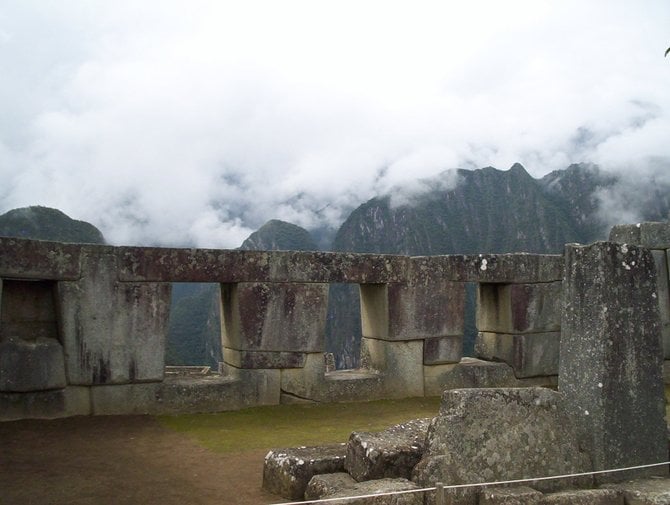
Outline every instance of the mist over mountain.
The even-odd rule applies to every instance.
[[[353,252],[422,255],[520,252],[541,253],[560,253],[567,242],[586,243],[606,238],[611,224],[667,219],[670,211],[670,170],[661,166],[646,179],[607,172],[592,164],[576,164],[550,173],[539,179],[533,178],[519,163],[504,171],[490,167],[474,170],[448,170],[433,178],[422,180],[369,200],[355,208],[337,231],[328,250]],[[220,322],[218,284],[174,284],[166,357],[167,364],[208,364],[214,366],[221,360]],[[0,217],[0,235],[74,242],[105,243],[100,231],[88,223],[71,219],[58,210],[41,207],[14,209]],[[325,350],[335,354],[337,368],[357,367],[361,334],[357,285],[333,284],[330,288]],[[239,248],[247,250],[319,250],[327,231],[317,229],[317,241],[311,232],[285,221],[270,220],[245,240]],[[469,354],[476,331],[474,324],[474,286],[468,286],[464,350]]]
[[[105,240],[101,232],[96,227],[89,223],[72,219],[59,210],[40,206],[27,207],[14,209],[0,215],[0,236],[14,237],[72,243],[83,243],[104,244]]]

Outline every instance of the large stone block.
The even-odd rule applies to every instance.
[[[614,489],[585,489],[581,490],[569,490],[556,493],[547,494],[542,498],[541,505],[624,505],[624,497],[622,492]]]
[[[661,331],[664,358],[670,358],[670,285],[668,269],[668,258],[667,251],[663,250],[652,250],[657,274],[657,290]]]
[[[581,452],[574,435],[574,425],[562,406],[562,399],[560,393],[542,388],[504,388],[500,389],[463,389],[444,392],[439,413],[428,430],[426,454],[415,469],[413,480],[424,487],[438,483],[461,484],[531,478],[575,473],[590,470],[588,456]],[[589,484],[576,478],[559,481],[533,481],[527,485],[542,491],[552,491],[580,484]],[[476,503],[476,493],[466,493],[460,503]]]
[[[635,224],[616,225],[611,229],[609,239],[611,242],[638,245],[651,249],[666,249],[670,248],[670,224],[667,222],[644,222]]]
[[[570,245],[566,246],[566,264],[564,286],[565,307],[562,322],[559,375],[559,388],[576,423],[580,443],[590,454],[595,470],[640,465],[667,460],[668,455],[662,370],[662,355],[655,269],[652,255],[648,250],[634,246],[604,242],[586,246]],[[667,470],[652,469],[635,472],[629,476],[667,473]]]
[[[80,387],[70,386],[63,389],[23,393],[6,393],[0,392],[0,421],[8,421],[33,418],[43,418],[47,419],[91,414],[90,394],[88,387]]]
[[[379,432],[353,432],[347,443],[345,469],[357,481],[361,481],[385,478],[396,478],[401,477],[409,479],[412,475],[412,471],[423,455],[427,430],[431,420],[430,418],[411,420]]]
[[[384,374],[378,371],[365,369],[343,370],[326,373],[323,353],[309,353],[306,358],[305,366],[303,368],[285,369],[281,370],[281,391],[285,395],[304,400],[324,402],[367,401],[388,397]]]
[[[0,277],[27,279],[54,280],[76,280],[80,274],[80,257],[81,245],[67,244],[52,242],[0,237]],[[85,246],[89,247],[96,247],[101,251],[105,246]]]
[[[362,332],[364,337],[399,341],[462,335],[464,322],[465,284],[446,281],[441,276],[436,278],[415,280],[408,284],[360,285]]]
[[[122,384],[95,386],[91,387],[91,397],[92,411],[93,415],[115,415],[146,414],[155,413],[160,383],[144,383],[142,384]]]
[[[562,304],[561,289],[561,282],[530,284],[501,284],[481,283],[478,288],[476,322],[479,331],[502,333],[531,333],[554,332],[560,330],[561,308]]]
[[[302,500],[309,481],[314,475],[323,474],[330,474],[344,471],[344,463],[346,455],[346,444],[334,444],[320,447],[306,447],[279,449],[274,449],[267,454],[264,461],[263,476],[263,488],[268,491],[290,500]]]
[[[529,487],[521,486],[516,487],[496,488],[483,489],[480,493],[478,505],[540,505],[544,494]]]
[[[226,348],[240,350],[287,352],[324,352],[324,347],[328,289],[328,284],[274,283],[237,283],[239,284],[221,284],[223,341]]]
[[[304,499],[309,501],[318,500],[322,498],[353,487],[358,482],[345,472],[340,472],[336,473],[314,475],[310,480],[305,491]]]
[[[353,505],[424,505],[423,493],[417,485],[406,479],[402,478],[393,479],[387,478],[354,483],[348,486],[342,485],[328,485],[335,479],[331,479],[316,482],[314,487],[310,488],[309,494],[315,499],[318,495],[318,499],[331,500],[336,504]],[[344,484],[344,479],[339,478],[337,484]]]
[[[423,342],[419,340],[400,342],[372,339],[363,337],[361,344],[361,356],[373,370],[377,370],[382,373],[384,382],[384,389],[388,398],[400,398],[424,395],[423,371]]]
[[[662,479],[657,478],[655,479],[639,479],[618,484],[607,484],[602,488],[618,491],[623,497],[624,501],[620,502],[629,505],[666,505],[670,504],[670,480],[666,478]]]
[[[282,251],[252,251],[230,250],[124,247],[117,249],[120,267],[119,280],[131,282],[210,282],[227,283],[250,282],[278,282],[321,283],[338,282],[363,283],[406,282],[408,257],[373,254]]]
[[[61,332],[66,353],[66,365],[69,383],[84,385],[160,381],[163,377],[165,340],[168,326],[171,285],[155,283],[123,283],[116,280],[116,258],[114,254],[96,255],[89,252],[82,256],[82,278],[78,281],[57,283],[61,309]]]
[[[412,278],[417,279],[422,277],[433,278],[442,278],[450,281],[463,282],[502,283],[539,283],[559,281],[563,278],[563,259],[561,255],[552,255],[516,253],[510,254],[449,255],[445,256],[415,257],[411,258],[412,266]]]
[[[0,342],[0,391],[7,392],[25,392],[65,388],[66,384],[64,356],[61,344],[55,339],[41,337],[31,341],[27,341],[20,338],[10,337]]]
[[[507,362],[514,370],[515,376],[519,378],[554,375],[558,374],[560,343],[560,332],[529,334],[504,334],[479,332],[475,344],[475,356],[487,360]]]
[[[517,379],[510,365],[502,362],[492,362],[467,357],[462,359],[460,363],[443,365],[424,366],[424,388],[425,396],[438,396],[448,389],[511,387],[535,387],[539,386],[556,388],[557,382],[556,376],[544,376],[531,378]]]
[[[457,363],[461,361],[463,350],[463,338],[460,336],[452,336],[424,339],[424,365],[434,365],[452,363]]]
[[[250,369],[271,369],[300,368],[304,367],[307,354],[299,352],[254,351],[241,351],[224,347],[223,352],[224,361],[228,364],[237,368]]]

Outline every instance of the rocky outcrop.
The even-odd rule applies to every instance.
[[[426,418],[409,421],[380,432],[352,432],[347,445],[347,457],[345,461],[345,468],[353,478],[360,482],[374,479],[403,477],[409,479],[416,464],[421,460],[425,447],[426,433],[431,420]]]
[[[423,505],[423,492],[412,492],[420,489],[417,485],[405,478],[389,479],[391,478],[354,482],[349,485],[341,486],[342,476],[333,478],[327,478],[315,477],[311,480],[317,480],[314,485],[310,482],[310,499],[324,499],[352,497],[353,498],[336,501],[337,505]],[[354,498],[359,496],[365,496],[365,498]],[[326,485],[327,480],[332,485]],[[377,494],[381,496],[367,496]],[[320,493],[314,491],[318,489]]]
[[[305,491],[310,480],[314,475],[335,473],[344,471],[344,461],[346,454],[345,443],[318,447],[306,447],[279,449],[272,450],[265,457],[263,476],[263,489],[291,500],[299,500],[303,498]]]

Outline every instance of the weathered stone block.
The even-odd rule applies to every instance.
[[[608,484],[603,486],[603,488],[617,491],[623,495],[624,501],[627,505],[666,505],[670,504],[670,480],[666,478],[657,478],[653,479],[640,479],[617,484]]]
[[[57,340],[50,338],[38,338],[32,341],[28,341],[18,338],[10,337],[0,342],[0,391],[9,392],[24,392],[57,389],[66,387],[65,367],[63,348]]]
[[[664,419],[665,402],[662,375],[662,356],[655,269],[652,255],[648,250],[634,246],[604,242],[587,246],[567,245],[564,287],[565,308],[562,323],[559,375],[559,389],[565,397],[567,406],[576,424],[580,443],[590,454],[595,470],[639,465],[666,460],[668,456],[666,426]],[[646,475],[664,473],[668,470],[653,469],[636,472],[630,475]]]
[[[363,337],[361,344],[361,355],[369,364],[370,368],[380,371],[383,376],[385,394],[389,397],[395,397],[399,398],[415,396],[423,396],[424,392],[422,371],[423,367],[423,341],[416,341],[397,342],[373,339]]]
[[[281,391],[294,397],[315,401],[333,402],[352,401],[367,401],[388,397],[385,381],[387,377],[379,371],[362,369],[350,370],[342,370],[326,373],[323,353],[311,353],[307,355],[304,368],[292,369],[285,369],[281,371]]]
[[[319,474],[330,474],[344,471],[344,462],[346,455],[346,444],[334,444],[320,447],[306,447],[279,449],[272,450],[265,457],[263,473],[263,489],[291,500],[302,500],[308,483],[313,476]]]
[[[306,488],[304,496],[304,500],[318,500],[322,498],[353,487],[358,482],[345,472],[337,472],[339,473],[322,474],[316,475],[311,478]]]
[[[254,351],[241,351],[224,347],[223,352],[224,362],[238,368],[249,369],[272,369],[301,368],[305,365],[307,353],[297,352]]]
[[[562,300],[561,291],[561,282],[551,282],[547,283],[523,284],[499,284],[481,283],[478,288],[476,325],[479,331],[502,333],[538,333],[560,331],[560,325]]]
[[[23,393],[6,393],[0,392],[0,421],[7,421],[34,418],[55,418],[79,415],[91,415],[91,410],[89,388],[85,387],[75,387],[71,386],[64,389]]]
[[[67,244],[52,242],[0,237],[0,277],[48,280],[76,280],[80,273],[80,257],[81,245]],[[105,246],[97,246],[101,251]]]
[[[388,309],[389,313],[388,334],[388,340],[408,340],[450,336],[463,336],[464,320],[465,290],[465,283],[450,282],[441,277],[427,279],[413,279],[411,284],[388,284]],[[364,332],[363,336],[386,338],[382,335],[368,334]],[[364,291],[361,289],[361,304],[365,303]]]
[[[419,487],[406,479],[402,478],[394,479],[388,478],[361,482],[355,482],[349,486],[323,486],[323,493],[317,498],[322,499],[328,499],[354,497],[354,498],[337,500],[333,503],[349,505],[423,505],[423,492],[419,492]],[[365,498],[356,498],[358,496],[368,496]],[[378,493],[381,496],[370,496]]]
[[[120,384],[96,386],[90,387],[92,410],[93,415],[117,415],[140,414],[148,414],[156,412],[156,405],[160,383],[146,383],[142,384]]]
[[[541,376],[558,375],[560,344],[560,332],[529,334],[504,334],[479,332],[475,344],[475,356],[487,360],[502,361],[510,365],[514,370],[515,376],[519,378]]]
[[[423,486],[433,485],[437,482],[460,484],[521,479],[581,472],[590,470],[588,456],[581,452],[574,435],[573,423],[562,407],[562,396],[557,392],[542,388],[464,389],[444,392],[439,413],[428,429],[426,455],[415,468],[413,480]],[[575,478],[561,481],[533,481],[527,485],[542,491],[552,491],[580,484],[588,483]],[[475,498],[465,496],[465,503],[476,503]]]
[[[612,242],[637,245],[651,249],[666,249],[670,248],[670,224],[667,222],[643,222],[643,223],[620,225],[616,225],[611,229],[609,239]]]
[[[412,471],[423,455],[425,444],[426,433],[431,420],[427,418],[409,421],[378,432],[353,432],[347,443],[345,469],[356,481],[361,481],[385,478],[411,478]]]
[[[670,358],[670,293],[668,269],[668,258],[666,250],[653,250],[652,253],[655,263],[657,278],[657,290],[661,331],[664,358]]]
[[[4,280],[4,295],[1,299],[0,312],[0,340],[4,337],[17,337],[27,340],[34,340],[38,338],[47,338],[58,339],[58,332],[57,317],[54,300],[54,289],[55,283],[51,281]]]
[[[462,357],[463,347],[463,338],[460,336],[452,336],[424,339],[424,365],[432,365],[452,363],[459,363]]]
[[[569,490],[545,495],[542,499],[541,505],[624,505],[624,498],[622,493],[613,489],[585,489],[583,490]]]
[[[171,285],[154,283],[123,283],[116,280],[116,258],[114,254],[96,255],[89,251],[82,255],[82,278],[75,282],[58,282],[58,291],[61,304],[61,331],[66,354],[67,371],[69,383],[82,385],[101,384],[115,384],[163,380],[164,354],[169,315]]]
[[[223,341],[224,346],[231,349],[242,350],[287,352],[323,352],[324,346],[328,288],[326,284],[277,283],[239,283],[221,285]]]
[[[490,488],[482,490],[479,495],[479,505],[539,505],[544,494],[529,487],[520,486],[518,487],[496,488]]]
[[[411,257],[412,267],[412,278],[417,279],[423,277],[443,278],[450,281],[463,282],[498,283],[539,283],[559,281],[563,278],[563,259],[561,255],[551,255],[516,253],[515,254],[457,255],[421,257]]]

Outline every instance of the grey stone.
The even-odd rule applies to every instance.
[[[665,249],[670,248],[670,224],[667,222],[645,222],[641,223],[626,225],[615,225],[610,232],[609,240],[613,242],[636,245],[651,249]]]
[[[479,495],[479,505],[539,505],[544,494],[529,487],[521,486],[517,487],[493,488],[487,488],[482,490]]]
[[[433,421],[428,431],[426,453],[420,463],[415,467],[413,480],[422,486],[431,486],[438,482],[453,484],[464,484],[522,479],[582,472],[590,470],[588,458],[580,449],[575,439],[573,423],[562,407],[562,399],[560,393],[542,388],[502,388],[498,389],[467,389],[444,391],[438,416]],[[553,491],[576,485],[590,484],[590,478],[575,478],[559,481],[532,481],[527,485],[542,491]],[[474,493],[463,493],[463,503],[476,503]]]
[[[624,498],[622,493],[614,489],[587,489],[583,490],[570,490],[544,495],[540,505],[624,505]]]
[[[664,384],[666,385],[670,385],[670,360],[664,360],[663,365],[663,376]]]
[[[560,326],[562,299],[561,282],[546,282],[548,283],[518,284],[502,284],[480,283],[478,288],[477,307],[477,327],[479,331],[502,333],[542,333],[560,331]]]
[[[465,357],[457,364],[453,364],[430,366],[424,366],[424,391],[426,396],[438,396],[448,389],[473,388],[508,387],[517,386],[518,382],[511,367],[505,363],[498,363]]]
[[[255,251],[132,247],[117,248],[120,268],[119,280],[131,282],[212,282],[227,283],[250,282],[301,282],[334,283],[340,282],[365,283],[406,282],[408,257],[372,254],[280,251]]]
[[[575,420],[580,443],[590,454],[595,470],[639,465],[666,460],[668,456],[662,371],[662,356],[654,261],[649,251],[635,246],[605,242],[587,246],[567,245],[566,250],[566,265],[564,285],[565,305],[562,327],[559,374],[559,390],[564,396],[571,416]],[[654,475],[667,470],[652,469],[633,472],[630,476]],[[597,477],[601,482],[608,477]]]
[[[361,358],[368,362],[370,367],[382,373],[384,390],[387,398],[399,398],[424,395],[423,366],[423,342],[419,340],[398,342],[374,339],[363,337],[361,343]]]
[[[463,349],[463,340],[462,336],[446,336],[448,337],[428,338],[424,340],[424,346],[423,361],[424,365],[432,365],[452,363],[457,363],[461,361]]]
[[[238,368],[249,369],[271,369],[300,368],[304,367],[306,360],[306,354],[299,352],[256,351],[240,351],[224,347],[223,352],[224,361],[230,365]]]
[[[652,252],[655,264],[657,277],[657,290],[662,341],[663,351],[664,358],[670,358],[670,291],[668,269],[668,259],[666,250],[653,250]]]
[[[0,393],[0,421],[8,421],[33,418],[56,418],[80,415],[91,415],[91,410],[89,388],[83,387],[70,386],[63,389],[23,393]]]
[[[263,489],[291,500],[302,500],[308,483],[314,475],[335,473],[344,471],[344,462],[346,455],[346,444],[334,444],[329,446],[288,448],[284,449],[274,449],[267,454],[264,461],[263,478]]]
[[[353,432],[347,443],[347,457],[345,463],[345,469],[356,481],[361,481],[385,478],[410,478],[414,467],[422,457],[425,447],[426,433],[431,420],[425,418],[410,421],[394,426],[379,432]]]
[[[328,292],[328,284],[286,283],[240,283],[221,285],[223,342],[226,348],[244,351],[304,352],[323,352],[325,346],[324,342]]]
[[[560,281],[563,276],[563,259],[561,255],[551,255],[517,253],[513,254],[450,255],[446,256],[411,257],[413,278],[430,277],[442,278],[457,282],[508,283],[538,283]]]
[[[32,341],[10,337],[0,342],[0,391],[7,392],[27,392],[65,388],[66,382],[63,348],[57,340],[50,338],[38,338]]]
[[[411,279],[411,283],[406,285],[396,284],[389,284],[387,289],[388,295],[388,335],[379,335],[363,333],[364,336],[383,338],[396,341],[451,336],[462,336],[464,325],[465,283],[447,281],[441,276],[428,279]],[[361,305],[365,304],[364,291],[361,287]]]
[[[329,402],[356,401],[368,401],[387,397],[384,374],[378,371],[361,369],[347,370],[340,370],[326,374],[323,353],[309,353],[304,368],[287,369],[281,370],[281,391],[290,395],[307,400]]]
[[[326,493],[318,498],[322,499],[345,498],[352,497],[349,499],[338,500],[333,503],[349,505],[423,505],[423,492],[411,492],[420,489],[414,483],[403,478],[393,479],[387,478],[385,479],[372,480],[361,482],[356,482],[348,487],[326,489]],[[369,496],[365,498],[354,498],[358,496],[366,496],[372,494],[379,494],[382,496]],[[405,491],[405,493],[399,494],[397,493]]]
[[[99,249],[91,246],[82,253],[82,278],[75,282],[58,282],[58,290],[62,314],[62,331],[66,357],[68,383],[83,385],[116,384],[162,380],[164,372],[165,340],[168,326],[171,285],[155,283],[124,283],[116,281],[117,269],[115,254],[98,255],[93,253]]]
[[[607,484],[602,487],[608,489],[615,490],[623,494],[626,505],[670,505],[670,480],[666,478],[653,478],[649,479],[643,479],[617,484]]]
[[[503,334],[479,332],[475,342],[475,356],[487,360],[503,361],[511,366],[514,370],[515,376],[519,378],[554,375],[558,374],[560,343],[560,332],[531,334]]]
[[[80,274],[80,257],[81,245],[67,244],[52,242],[0,237],[0,277],[27,279],[52,280],[76,280]],[[96,246],[101,250],[112,250],[103,246]]]
[[[316,475],[311,478],[306,488],[304,495],[304,500],[318,500],[326,496],[341,492],[346,489],[351,489],[358,482],[345,472],[337,472],[339,473],[322,474]]]

